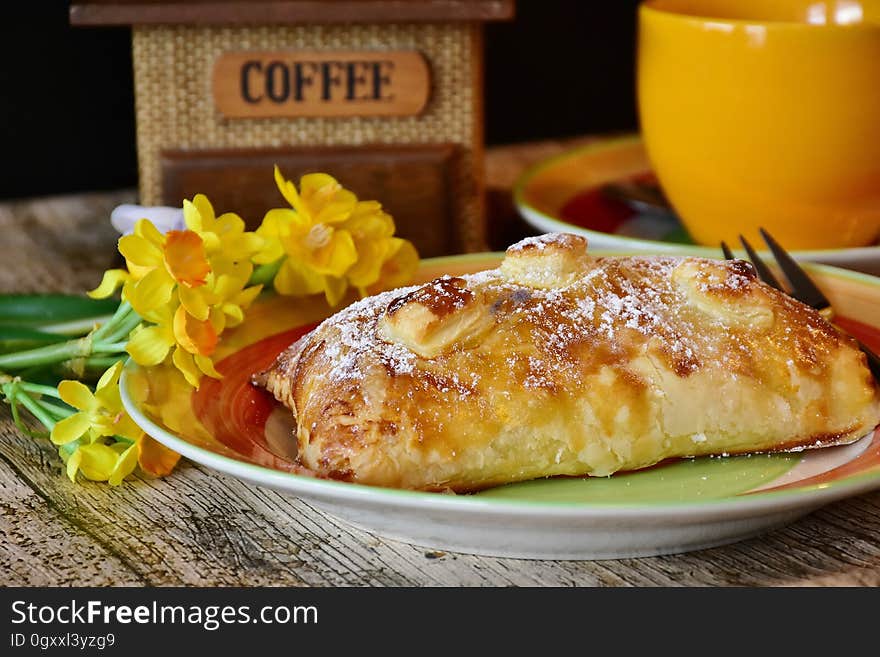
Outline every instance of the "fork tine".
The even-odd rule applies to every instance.
[[[761,280],[782,292],[787,294],[779,282],[763,261],[759,258],[757,254],[746,239],[741,234],[739,238],[742,245],[746,251]]]
[[[726,242],[722,240],[720,245],[724,256],[726,260],[731,260],[736,259]]]
[[[759,228],[762,238],[772,253],[789,284],[792,290],[792,296],[817,310],[823,310],[831,306],[828,300],[810,279],[804,271],[786,251],[763,228]]]

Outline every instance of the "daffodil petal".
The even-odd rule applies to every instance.
[[[277,165],[274,167],[274,176],[276,184],[280,192],[285,199],[297,212],[305,217],[308,213],[306,208],[302,204],[301,199],[293,183],[285,179]]]
[[[138,462],[139,450],[137,444],[132,444],[117,456],[116,462],[108,477],[108,483],[113,486],[119,485],[137,466]]]
[[[148,436],[144,436],[139,442],[139,454],[138,461],[141,468],[145,472],[154,476],[164,476],[171,473],[181,456]]]
[[[242,322],[244,318],[243,310],[238,306],[234,304],[226,304],[221,308],[228,319],[229,326],[236,326]]]
[[[122,285],[131,278],[130,274],[126,271],[121,269],[112,269],[104,272],[101,283],[94,289],[88,292],[88,296],[95,299],[106,298],[110,296]]]
[[[296,212],[290,209],[284,208],[278,208],[270,210],[265,214],[260,226],[256,230],[256,235],[266,238],[276,238],[281,237],[288,233],[290,226],[293,222],[298,220],[298,216]]]
[[[214,287],[214,292],[219,299],[227,299],[236,294],[236,293],[240,288],[240,282],[235,277],[224,274],[217,277]]]
[[[71,380],[62,380],[57,387],[60,396],[63,401],[68,404],[79,410],[87,411],[95,409],[97,405],[95,398],[91,390],[85,385],[79,381]]]
[[[234,303],[244,309],[248,308],[254,300],[258,297],[262,290],[263,286],[261,285],[255,285],[244,289],[235,296],[232,300]]]
[[[337,306],[344,296],[348,286],[346,279],[327,276],[325,279],[325,297],[328,303],[332,307]]]
[[[390,240],[384,239],[377,241],[367,241],[358,244],[358,260],[348,271],[346,275],[350,282],[357,287],[366,287],[373,284],[379,279],[382,267],[391,249]]]
[[[204,374],[210,377],[217,379],[223,378],[223,375],[216,370],[211,358],[206,356],[196,355],[194,357],[194,361],[199,370]]]
[[[150,396],[151,384],[146,374],[146,370],[138,369],[129,372],[127,379],[126,386],[130,396],[136,403],[141,404],[146,403]]]
[[[129,261],[126,261],[126,265],[131,276],[130,281],[125,282],[127,287],[129,283],[133,283],[141,279],[153,270],[156,266],[143,267]]]
[[[197,319],[188,314],[184,307],[180,306],[175,313],[173,324],[173,331],[176,342],[190,353],[210,356],[214,351],[218,342],[218,334],[210,321]]]
[[[343,227],[348,230],[360,240],[378,240],[390,237],[394,234],[395,226],[392,217],[383,211],[381,205],[375,201],[360,201]]]
[[[297,263],[292,258],[287,258],[279,269],[274,280],[275,291],[283,295],[307,295],[324,291],[324,276]]]
[[[225,258],[217,257],[214,264],[215,276],[214,291],[218,297],[223,298],[235,293],[245,286],[253,273],[253,265],[248,261],[243,261],[235,262]],[[221,279],[229,279],[221,281]]]
[[[201,225],[199,230],[206,231],[211,231],[215,230],[215,211],[209,199],[203,194],[196,194],[193,199],[192,203],[198,211],[201,218]]]
[[[309,198],[317,194],[326,188],[331,193],[343,189],[335,178],[328,174],[324,173],[311,173],[303,176],[300,180],[300,189],[301,193],[304,198]]]
[[[160,247],[144,238],[136,234],[130,234],[119,239],[118,246],[119,252],[124,256],[126,260],[138,266],[145,267],[154,267],[159,266],[162,262],[162,251]]]
[[[201,376],[201,372],[195,364],[193,356],[181,347],[177,347],[174,351],[172,358],[173,363],[182,374],[188,383],[195,388],[198,389]]]
[[[392,246],[396,245],[393,251],[393,255],[383,264],[379,280],[367,291],[372,294],[379,292],[384,289],[390,289],[403,286],[410,282],[418,268],[419,260],[419,254],[411,242],[398,238],[392,238]]]
[[[96,399],[102,408],[113,413],[121,412],[122,407],[119,389],[118,385],[104,387],[96,390],[95,395]]]
[[[244,221],[235,213],[228,212],[218,216],[212,230],[225,241],[226,238],[235,237],[244,233],[245,225]]]
[[[168,303],[174,287],[174,281],[164,268],[156,268],[139,281],[126,292],[126,299],[132,306],[137,314],[146,317],[151,311]]]
[[[223,253],[229,258],[236,261],[247,259],[259,252],[263,245],[264,240],[254,233],[247,232],[228,239],[224,243]]]
[[[164,237],[162,232],[149,219],[143,218],[136,222],[134,230],[134,234],[145,239],[152,244],[160,247],[164,242]]]
[[[114,386],[117,384],[121,371],[123,365],[122,361],[118,361],[105,371],[100,378],[95,389],[100,390],[108,386]]]
[[[215,333],[219,336],[225,328],[227,323],[227,315],[219,308],[216,307],[211,309],[210,321]]]
[[[113,426],[113,435],[121,436],[131,440],[137,440],[145,434],[136,423],[131,418],[127,413],[122,412],[117,418]]]
[[[181,305],[188,313],[197,319],[204,321],[208,318],[209,312],[209,307],[203,296],[201,288],[190,288],[186,286],[178,286],[178,294]]]
[[[71,482],[76,482],[76,476],[82,459],[82,455],[78,449],[66,460],[66,473]]]
[[[259,265],[271,263],[276,261],[284,255],[284,248],[280,241],[276,239],[264,239],[263,246],[259,252],[252,257],[253,262]]]
[[[315,223],[321,223],[332,225],[346,221],[351,215],[357,204],[357,199],[355,195],[349,191],[343,189],[336,193],[333,198],[323,205],[320,211],[315,215],[313,219]]]
[[[353,238],[347,230],[335,230],[325,246],[313,251],[312,264],[317,272],[331,276],[340,277],[358,260],[358,255]]]
[[[60,421],[54,426],[50,434],[51,442],[57,445],[63,445],[71,442],[79,438],[88,431],[91,426],[91,421],[88,413],[83,412],[79,412]]]
[[[223,244],[220,238],[216,233],[210,232],[200,232],[199,234],[203,240],[206,253],[211,254],[215,253],[219,250],[223,249]]]
[[[202,230],[202,219],[198,209],[191,201],[185,199],[183,202],[183,207],[184,221],[186,226],[189,230],[196,231]]]
[[[168,328],[160,326],[150,326],[136,329],[130,336],[126,349],[127,353],[139,364],[145,366],[156,366],[166,358],[168,352],[174,341],[173,335],[169,335]]]
[[[148,313],[144,315],[144,319],[149,322],[162,326],[170,326],[173,319],[173,311],[176,310],[177,305],[172,306],[167,304],[158,307],[152,310]]]
[[[79,471],[88,479],[95,481],[104,481],[108,479],[116,464],[119,455],[109,445],[98,442],[81,446],[78,452],[81,456],[81,460],[79,464]]]

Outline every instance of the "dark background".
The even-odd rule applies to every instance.
[[[137,181],[130,31],[126,28],[70,28],[67,0],[33,0],[7,12],[0,25],[0,141],[4,157],[0,178],[0,199],[47,194],[134,187]],[[634,68],[635,0],[594,1],[558,0],[518,0],[516,20],[486,25],[486,140],[489,145],[583,134],[635,129]]]

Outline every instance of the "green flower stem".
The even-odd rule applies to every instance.
[[[113,356],[96,356],[83,359],[81,362],[84,369],[95,369],[106,370],[120,360],[127,358],[128,354],[121,354]]]
[[[91,353],[96,354],[119,353],[124,353],[128,342],[116,342],[112,343],[96,343],[92,345]]]
[[[50,364],[82,357],[87,357],[93,352],[92,345],[92,340],[89,335],[78,339],[28,350],[0,355],[0,370],[18,370],[30,367]],[[108,351],[123,351],[124,343],[121,348],[113,349],[105,349],[104,354]]]
[[[48,386],[21,381],[16,383],[17,387],[27,392],[35,394],[48,396],[60,399],[60,395],[57,389],[50,386]]]
[[[281,266],[285,258],[283,257],[271,263],[260,265],[254,270],[249,280],[249,285],[254,285],[261,284],[265,286],[270,286]]]
[[[109,334],[114,333],[120,324],[128,315],[132,310],[131,305],[126,301],[122,301],[113,316],[93,332],[92,337],[95,342],[102,340]]]
[[[14,397],[9,395],[4,386],[3,391],[5,399],[10,405],[13,419],[15,426],[25,434],[33,436],[33,434],[23,422],[20,416],[18,404]]]
[[[50,431],[54,428],[56,421],[38,402],[26,394],[13,394],[13,402],[20,402],[26,408],[46,427],[46,429]]]
[[[84,335],[94,330],[96,326],[103,325],[111,320],[113,316],[107,315],[98,316],[39,326],[40,331],[68,336],[79,336]]]
[[[108,342],[116,342],[122,340],[127,340],[129,335],[141,321],[141,317],[132,310],[124,319],[120,321],[115,331],[105,337]]]
[[[91,378],[92,375],[102,373],[112,366],[117,362],[126,358],[128,354],[120,354],[108,356],[93,356],[86,358],[80,358],[64,361],[60,363],[55,371],[61,376],[66,377],[71,377],[78,379]]]
[[[48,413],[54,417],[56,421],[63,419],[72,415],[77,411],[41,400],[40,404],[46,411]]]

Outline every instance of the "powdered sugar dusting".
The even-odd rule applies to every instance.
[[[336,338],[327,341],[322,355],[327,360],[330,367],[326,375],[331,382],[361,381],[365,375],[365,366],[373,355],[394,374],[408,374],[413,371],[416,355],[403,345],[381,341],[376,338],[376,324],[379,317],[395,299],[418,290],[418,285],[381,293],[358,301],[326,320],[315,329],[314,335],[324,335],[328,333]]]
[[[543,251],[549,246],[565,247],[575,239],[580,240],[584,240],[567,233],[549,233],[526,238],[511,246],[507,251],[509,253],[516,253],[528,250]]]
[[[575,282],[559,288],[542,289],[522,286],[502,275],[497,269],[456,277],[444,277],[428,284],[390,291],[357,302],[322,324],[315,332],[323,337],[328,379],[336,382],[361,380],[379,365],[391,376],[426,376],[440,392],[472,390],[478,383],[476,354],[501,347],[507,354],[508,376],[516,376],[529,389],[551,389],[560,376],[577,380],[610,359],[625,362],[648,349],[666,359],[669,368],[684,377],[707,362],[718,363],[734,372],[737,366],[755,357],[751,342],[729,329],[719,318],[694,309],[685,292],[673,279],[673,272],[685,259],[676,257],[646,256],[626,258],[599,258]],[[383,340],[377,333],[382,314],[408,301],[446,304],[458,309],[475,294],[495,323],[479,340],[455,344],[434,359],[422,358],[402,344]],[[700,276],[690,280],[695,288],[707,294],[739,294],[758,284],[750,273],[733,264],[688,259]],[[542,248],[558,239],[552,234],[520,242]],[[471,355],[455,359],[463,350]]]

